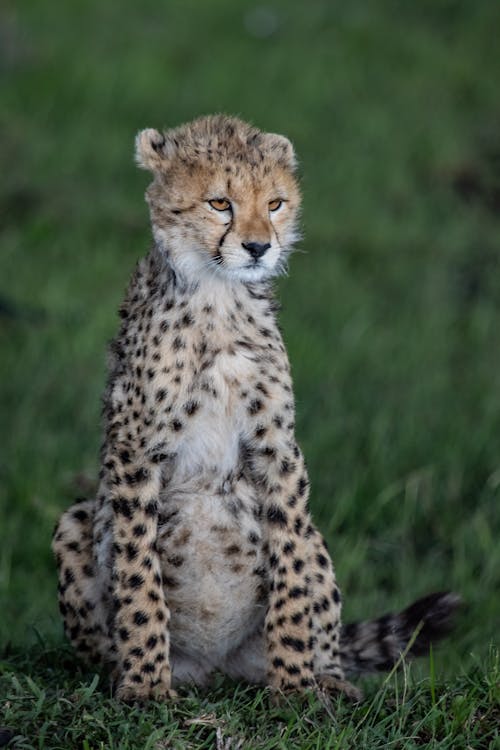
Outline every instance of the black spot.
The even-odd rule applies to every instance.
[[[131,562],[137,558],[138,554],[138,549],[136,545],[131,542],[128,542],[125,548],[127,559],[130,563]]]
[[[341,600],[341,596],[339,590],[336,588],[334,588],[332,592],[332,596],[333,600],[336,604],[339,604]]]
[[[138,574],[132,574],[129,579],[129,583],[130,587],[136,589],[140,587],[144,584],[144,579],[142,575]]]
[[[137,537],[141,537],[145,535],[147,530],[145,525],[143,524],[138,524],[133,527],[132,532],[133,530],[133,535]]]
[[[282,658],[280,657],[275,657],[272,662],[273,667],[275,668],[279,668],[284,666],[284,662]]]
[[[134,617],[133,619],[135,624],[140,626],[141,625],[147,624],[149,622],[149,618],[147,614],[142,611],[138,611],[134,613]]]
[[[183,327],[189,327],[193,325],[194,323],[194,319],[192,315],[188,312],[189,313],[185,313],[181,320],[179,322],[182,328]]]
[[[168,457],[168,453],[158,452],[154,453],[151,457],[152,462],[156,464],[163,463]]]
[[[295,599],[299,598],[306,595],[306,593],[307,593],[305,589],[298,586],[294,586],[289,590],[288,594],[290,598]]]
[[[293,638],[293,636],[285,635],[281,637],[280,641],[283,646],[291,648],[295,651],[302,653],[304,652],[306,647],[305,642],[301,639],[297,638]]]
[[[157,389],[156,395],[155,397],[157,402],[159,402],[163,401],[166,397],[167,393],[166,389]]]
[[[285,475],[290,473],[294,471],[295,469],[295,465],[293,462],[289,462],[287,459],[283,459],[281,463],[280,470],[281,475]]]
[[[185,343],[183,338],[179,335],[174,338],[172,346],[173,346],[174,351],[178,351],[181,349],[185,348]]]
[[[177,432],[181,430],[183,426],[182,422],[180,420],[176,419],[173,419],[171,423],[171,428],[175,431]]]
[[[86,521],[88,517],[88,516],[87,512],[81,509],[77,510],[73,512],[73,517],[77,520],[82,523]]]
[[[316,560],[319,566],[323,568],[327,568],[328,566],[328,559],[322,554],[320,553],[316,555]]]
[[[129,520],[132,518],[132,514],[129,501],[123,497],[117,497],[113,499],[112,504],[113,510],[117,515],[121,515]]]
[[[303,570],[304,566],[304,561],[300,559],[295,559],[293,563],[293,568],[296,573],[300,573]]]
[[[303,496],[308,485],[307,477],[303,476],[299,478],[297,485],[297,492],[299,496]]]
[[[144,509],[145,515],[149,517],[154,517],[157,515],[158,511],[158,504],[156,500],[150,500],[146,505]]]
[[[276,454],[276,449],[271,446],[264,446],[261,450],[261,455],[263,455],[269,457],[274,457]]]
[[[67,585],[74,583],[75,579],[75,575],[74,575],[73,571],[68,568],[67,568],[64,573],[64,578],[66,586]]]
[[[262,410],[263,406],[262,401],[259,399],[253,399],[250,403],[247,410],[250,416],[251,415],[252,416],[258,413]]]
[[[130,655],[139,658],[143,658],[144,654],[144,652],[142,648],[138,647],[133,647],[129,652]]]
[[[169,557],[168,558],[168,562],[175,567],[179,567],[183,565],[184,561],[184,558],[180,555],[174,555]]]
[[[184,405],[184,409],[185,413],[189,416],[191,416],[195,414],[199,407],[199,402],[198,402],[194,400],[190,400]]]
[[[145,468],[141,467],[132,473],[126,473],[125,476],[126,484],[131,485],[141,483],[145,481],[149,478],[149,473]]]
[[[179,583],[175,578],[168,576],[164,576],[163,581],[164,585],[168,588],[173,589],[179,588]]]
[[[146,647],[150,650],[154,649],[156,646],[158,641],[157,636],[153,635],[147,639],[146,643]]]
[[[126,628],[122,627],[121,626],[118,631],[119,636],[122,641],[128,641],[130,637],[130,633],[129,632]]]
[[[279,506],[275,505],[271,505],[267,511],[267,518],[270,523],[276,524],[284,527],[287,523],[287,515]]]

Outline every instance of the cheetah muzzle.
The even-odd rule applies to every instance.
[[[355,698],[360,694],[346,680],[346,674],[392,668],[405,650],[416,656],[447,631],[459,598],[449,593],[431,595],[400,613],[362,624],[341,626],[341,598],[325,543],[307,511],[309,484],[304,460],[294,434],[294,398],[287,354],[277,324],[271,279],[283,271],[297,234],[297,219],[300,202],[293,146],[284,136],[264,133],[235,118],[211,115],[162,134],[151,129],[139,133],[136,144],[137,163],[154,174],[146,195],[152,219],[154,247],[136,268],[120,311],[122,325],[110,348],[108,381],[104,396],[104,438],[101,453],[100,483],[96,498],[76,504],[61,516],[52,542],[59,569],[59,602],[67,636],[84,660],[111,666],[117,696],[125,700],[166,699],[174,696],[173,688],[184,683],[206,684],[214,670],[281,691],[340,690]]]

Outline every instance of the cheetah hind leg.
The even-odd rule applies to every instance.
[[[56,526],[52,542],[52,549],[55,555],[58,571],[58,595],[59,607],[63,620],[65,633],[80,658],[87,663],[94,664],[109,662],[112,645],[107,634],[101,591],[98,585],[93,554],[93,529],[94,501],[80,501],[63,513]]]

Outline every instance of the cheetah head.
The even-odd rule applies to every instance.
[[[236,118],[220,115],[201,118],[163,133],[153,129],[142,130],[136,137],[136,160],[140,166],[151,171],[154,178],[146,193],[156,242],[176,271],[189,281],[199,282],[204,276],[219,276],[239,282],[257,282],[274,276],[285,270],[287,258],[297,237],[297,221],[300,197],[295,171],[296,162],[292,144],[284,136],[262,132]]]

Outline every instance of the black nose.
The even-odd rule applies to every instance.
[[[242,245],[250,254],[255,260],[260,259],[271,246],[269,242],[265,243],[253,242],[243,242]]]

